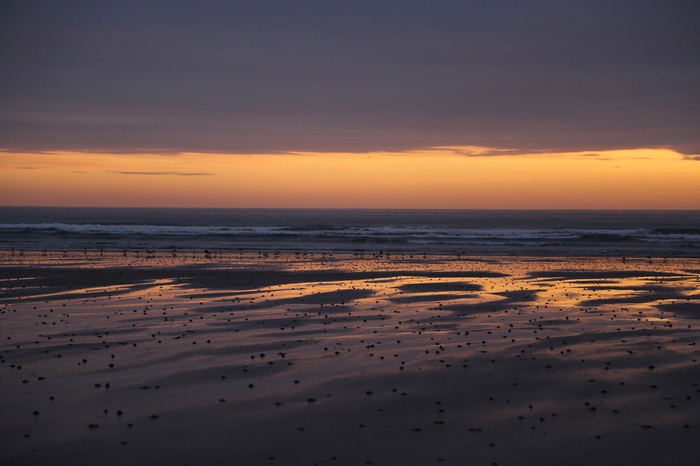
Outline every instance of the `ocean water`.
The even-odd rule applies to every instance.
[[[529,211],[447,210],[336,210],[314,209],[184,209],[0,207],[0,249],[69,250],[151,250],[156,251],[187,250],[291,252],[345,252],[488,255],[516,255],[700,257],[700,211]]]

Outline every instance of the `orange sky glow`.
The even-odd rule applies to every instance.
[[[46,153],[22,153],[0,152],[0,204],[20,206],[202,207],[401,208],[477,209],[696,209],[700,207],[700,162],[666,149],[644,149],[588,152],[508,155],[507,151],[475,147],[441,147],[398,153],[298,153],[249,155],[186,153],[167,155],[52,152]]]

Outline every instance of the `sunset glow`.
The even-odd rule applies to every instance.
[[[692,209],[700,205],[700,162],[664,149],[507,155],[508,151],[474,147],[442,147],[409,152],[252,154],[248,155],[189,153],[163,155],[56,152],[52,153],[0,153],[0,197],[5,205],[203,207],[403,208],[526,209]]]
[[[363,2],[311,2],[303,7],[293,2],[136,2],[38,2],[0,4],[0,206],[87,206],[470,209],[633,209],[692,210],[700,208],[700,101],[697,10],[691,3],[567,2],[447,2],[441,6],[422,0]]]

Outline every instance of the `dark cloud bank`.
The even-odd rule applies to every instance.
[[[686,154],[700,154],[700,4],[696,1],[355,1],[256,1],[202,1],[100,2],[86,1],[3,1],[0,5],[0,146],[11,150],[202,151],[244,152],[401,150],[439,145],[477,145],[525,150],[591,150],[638,147],[669,147]]]

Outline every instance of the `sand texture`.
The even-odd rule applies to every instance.
[[[28,253],[22,257],[3,255],[0,264],[0,462],[5,465],[397,465],[453,464],[458,465],[696,465],[700,457],[700,347],[700,262],[696,259],[655,260],[372,256],[239,255],[211,257],[45,256]]]

